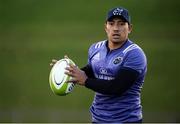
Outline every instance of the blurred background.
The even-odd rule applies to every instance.
[[[49,64],[53,58],[60,59],[66,54],[80,67],[87,63],[87,54],[89,46],[94,42],[106,39],[106,35],[104,29],[104,24],[107,11],[113,7],[122,6],[128,9],[132,19],[133,27],[133,31],[130,35],[130,39],[134,41],[145,50],[148,60],[148,71],[142,92],[142,101],[144,117],[144,122],[180,122],[180,59],[180,40],[180,18],[179,14],[180,10],[180,0],[174,0],[169,1],[159,0],[151,0],[147,1],[143,0],[91,0],[89,1],[81,0],[0,0],[0,122],[91,122],[91,117],[89,112],[89,108],[93,99],[94,92],[81,86],[76,86],[73,92],[66,96],[60,96],[54,95],[50,88],[48,79],[50,70]]]

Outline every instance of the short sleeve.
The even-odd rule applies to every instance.
[[[107,40],[102,40],[104,41],[100,41],[91,45],[88,52],[88,64],[90,64],[91,58],[95,55],[96,55],[97,52],[102,48],[106,41]]]
[[[88,64],[90,64],[90,60],[93,53],[95,44],[93,44],[89,47],[88,54]]]
[[[127,52],[123,61],[123,67],[126,67],[131,68],[139,72],[139,73],[143,73],[141,72],[146,69],[147,64],[147,60],[145,55],[142,49],[138,48],[134,49],[133,49]]]

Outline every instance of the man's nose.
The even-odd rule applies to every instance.
[[[113,29],[115,32],[119,32],[119,28],[116,24],[115,26],[114,24]]]

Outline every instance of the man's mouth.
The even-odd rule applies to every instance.
[[[120,35],[118,34],[114,34],[111,36],[116,37],[120,37]]]
[[[113,36],[121,36],[118,34],[113,34]]]

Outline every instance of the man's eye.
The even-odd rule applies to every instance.
[[[109,25],[113,25],[113,22],[110,22]]]
[[[121,22],[123,23],[120,23],[120,25],[125,25],[125,22]]]

